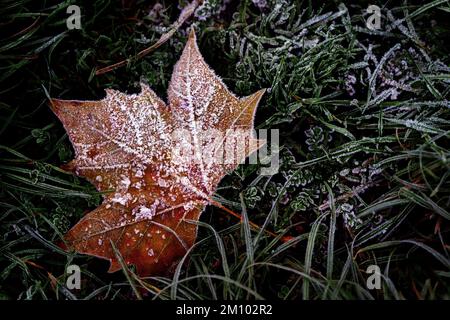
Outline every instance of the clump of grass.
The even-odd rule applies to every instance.
[[[373,31],[365,28],[366,4],[344,6],[331,1],[324,5],[289,0],[247,1],[206,1],[191,19],[167,43],[151,54],[103,76],[95,76],[95,70],[134,55],[157,40],[179,13],[179,8],[170,1],[133,4],[122,8],[101,0],[82,4],[82,31],[65,29],[66,8],[72,1],[39,3],[23,0],[7,2],[0,10],[6,36],[0,42],[1,82],[0,207],[0,296],[5,299],[426,299],[448,299],[450,295],[448,238],[450,213],[449,148],[450,126],[448,34],[448,2],[437,0],[425,4],[407,3],[382,5],[382,29]],[[207,60],[234,92],[242,97],[262,87],[269,88],[257,117],[258,128],[280,129],[280,171],[272,176],[257,176],[258,166],[243,165],[223,180],[214,199],[241,213],[244,220],[238,221],[218,208],[209,207],[198,224],[200,233],[197,242],[180,263],[172,277],[138,278],[131,268],[124,267],[124,273],[106,274],[107,262],[62,251],[55,244],[76,221],[101,201],[101,197],[87,182],[61,170],[58,166],[74,157],[63,128],[47,107],[48,97],[99,99],[107,87],[136,92],[141,77],[148,81],[160,96],[164,96],[173,64],[177,61],[190,25],[196,26],[201,48]],[[75,262],[82,270],[82,290],[69,291],[65,286],[65,268]],[[368,290],[366,268],[377,264],[382,272],[382,287],[378,290]],[[249,221],[256,222],[261,228],[255,231]],[[267,234],[263,230],[275,232],[276,238]],[[286,236],[290,237],[288,242],[279,241]]]

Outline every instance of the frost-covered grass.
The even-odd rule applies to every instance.
[[[382,9],[381,30],[370,31],[365,26],[367,3],[347,5],[332,1],[322,5],[312,1],[269,0],[265,1],[207,1],[168,42],[144,58],[131,61],[128,66],[95,77],[95,70],[132,56],[155,42],[177,16],[185,1],[178,6],[169,1],[128,1],[125,8],[104,0],[87,1],[82,7],[82,30],[67,31],[65,24],[67,1],[4,0],[1,8],[3,37],[0,41],[0,135],[0,208],[0,297],[7,299],[165,299],[169,298],[212,299],[450,299],[449,221],[450,217],[450,133],[449,2],[444,0],[390,3]],[[257,176],[257,165],[243,165],[224,179],[215,199],[244,217],[241,222],[220,208],[208,207],[199,223],[198,241],[171,277],[139,278],[130,269],[107,275],[107,262],[94,258],[62,252],[55,244],[70,227],[101,201],[100,195],[85,181],[58,168],[74,156],[62,126],[47,106],[49,96],[70,99],[100,99],[108,87],[136,93],[141,76],[164,98],[172,68],[184,45],[188,29],[195,24],[200,48],[211,66],[236,94],[245,96],[261,88],[268,88],[256,118],[257,128],[280,129],[280,172],[273,176]],[[65,288],[65,267],[75,262],[82,271],[82,289],[70,291]],[[376,264],[381,268],[382,289],[370,291],[366,286],[366,267]],[[249,220],[259,225],[259,229],[252,228]],[[284,236],[291,236],[288,242],[280,241]],[[272,236],[261,229],[277,234]]]

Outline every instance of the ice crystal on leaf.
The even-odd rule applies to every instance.
[[[145,84],[141,84],[141,93],[128,95],[114,90],[108,90],[105,99],[98,101],[51,100],[52,108],[63,124],[75,149],[76,158],[65,167],[89,180],[100,191],[106,192],[103,203],[77,223],[65,236],[67,247],[81,253],[97,256],[111,261],[110,272],[121,269],[112,245],[118,250],[126,263],[135,265],[140,276],[166,273],[196,240],[197,226],[191,220],[197,220],[220,181],[224,176],[264,143],[253,137],[253,116],[264,90],[259,91],[249,97],[239,98],[230,92],[204,61],[197,46],[194,32],[192,31],[181,56],[174,68],[168,91],[168,105]],[[247,141],[240,148],[232,147],[234,161],[210,161],[213,156],[219,157],[228,141]],[[194,158],[173,151],[180,149],[189,151]],[[219,133],[220,140],[214,135],[210,132]]]

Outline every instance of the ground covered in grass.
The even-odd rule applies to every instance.
[[[0,233],[0,297],[4,299],[170,299],[450,299],[449,221],[450,217],[450,79],[449,56],[450,6],[448,1],[378,3],[382,13],[380,29],[370,30],[366,26],[368,2],[356,1],[350,3],[284,0],[207,0],[168,42],[143,58],[133,59],[125,66],[99,76],[94,71],[134,55],[157,41],[177,17],[187,1],[58,1],[4,0],[1,5],[0,76]],[[73,150],[61,124],[48,108],[48,97],[68,99],[102,99],[106,87],[137,93],[142,78],[163,98],[173,69],[192,25],[196,27],[200,49],[208,62],[236,95],[245,96],[261,88],[268,88],[256,117],[257,128],[280,129],[280,171],[272,176],[258,176],[259,165],[242,165],[223,180],[214,198],[243,216],[242,222],[220,209],[209,206],[201,218],[197,243],[172,277],[138,278],[131,269],[107,275],[107,261],[62,251],[55,245],[72,225],[101,202],[101,197],[90,184],[58,167],[73,158]],[[82,272],[82,289],[69,291],[65,286],[67,265],[78,264]],[[72,3],[81,6],[82,30],[66,29],[66,7]],[[376,264],[382,272],[380,290],[366,288],[367,267]],[[249,220],[260,226],[252,229]]]

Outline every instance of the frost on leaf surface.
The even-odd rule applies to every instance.
[[[231,93],[205,62],[198,49],[194,32],[191,33],[180,58],[174,68],[168,91],[168,105],[146,85],[141,83],[141,93],[128,95],[114,90],[108,90],[105,98],[99,101],[51,100],[52,109],[62,122],[74,147],[76,156],[66,167],[89,180],[100,191],[105,192],[104,200],[99,207],[85,215],[65,236],[67,247],[81,253],[97,256],[111,261],[110,273],[121,269],[112,245],[117,248],[126,263],[135,265],[140,275],[162,274],[170,270],[194,243],[198,228],[187,220],[198,220],[201,213],[224,176],[265,142],[255,139],[252,131],[254,115],[258,102],[265,91],[261,90],[248,97],[238,98]]]

